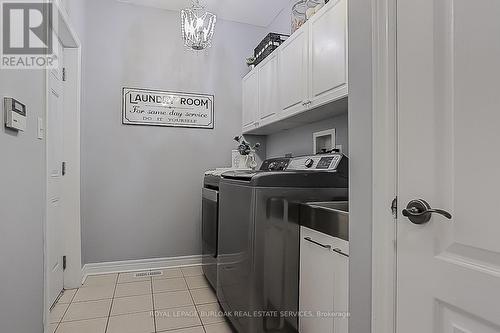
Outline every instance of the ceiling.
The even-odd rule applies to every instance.
[[[290,3],[290,0],[202,0],[201,3],[206,5],[207,10],[217,14],[218,18],[264,27],[267,27],[281,11],[284,8]],[[177,11],[191,5],[191,0],[117,0],[120,2],[124,2],[139,5]]]

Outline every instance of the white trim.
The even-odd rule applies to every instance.
[[[67,258],[67,266],[64,272],[64,289],[72,289],[78,286],[81,280],[82,273],[81,250],[81,207],[80,188],[81,184],[80,161],[80,117],[81,95],[81,48],[64,48],[64,59],[66,70],[66,81],[63,86],[64,90],[64,160],[67,164],[67,174],[63,177],[64,217],[64,253]]]
[[[393,217],[390,208],[391,203],[397,194],[397,89],[396,8],[397,0],[373,0],[373,94],[374,98],[373,121],[373,179],[372,264],[372,333],[396,333],[396,289],[397,285],[396,276],[396,221]]]
[[[83,275],[82,284],[88,275],[93,275],[128,272],[156,269],[175,268],[189,266],[199,266],[202,262],[202,255],[195,255],[193,256],[187,256],[164,258],[144,259],[97,263],[85,264],[83,268]]]
[[[332,145],[331,145],[330,149],[334,149],[337,147],[336,138],[336,127],[331,129],[317,132],[313,133],[313,154],[317,154],[318,153],[317,148],[317,139],[320,137],[331,136],[331,141]]]

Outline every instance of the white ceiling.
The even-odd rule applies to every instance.
[[[281,11],[284,8],[290,3],[290,0],[202,0],[201,3],[206,5],[207,10],[217,14],[218,18],[264,27],[267,27]],[[191,0],[117,0],[119,1],[139,5],[177,11],[191,5]]]

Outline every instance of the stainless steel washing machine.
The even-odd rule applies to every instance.
[[[239,333],[288,332],[297,332],[298,326],[299,255],[300,251],[299,204],[303,202],[316,201],[346,201],[348,197],[348,158],[341,154],[331,154],[293,158],[283,170],[267,172],[235,171],[224,173],[220,183],[219,204],[218,263],[217,297],[224,311],[228,312],[231,323]],[[266,162],[268,166],[278,161]]]

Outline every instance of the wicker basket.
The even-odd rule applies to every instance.
[[[254,64],[256,66],[268,56],[284,42],[289,36],[281,34],[273,33],[269,33],[260,43],[254,51],[254,55],[255,59]]]

